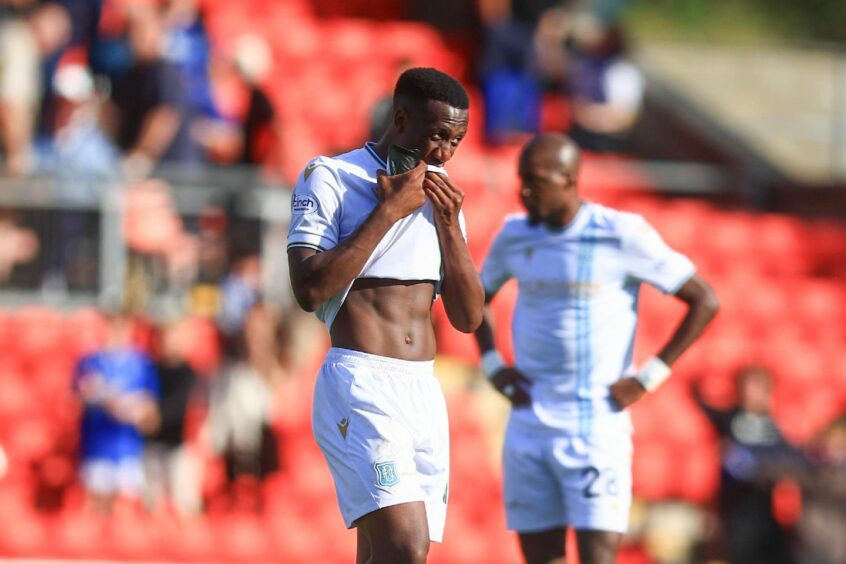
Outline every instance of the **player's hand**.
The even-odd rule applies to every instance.
[[[511,402],[513,407],[523,407],[531,404],[531,398],[528,391],[532,383],[524,375],[514,368],[507,367],[497,371],[490,380],[494,387]]]
[[[613,399],[620,408],[624,409],[631,405],[645,395],[646,391],[642,384],[635,377],[627,377],[619,380],[610,386],[610,392]]]
[[[423,184],[423,188],[426,194],[432,202],[435,212],[435,222],[447,228],[454,227],[459,228],[459,212],[463,203],[464,197],[463,191],[452,183],[447,176],[427,170]]]
[[[411,214],[424,204],[426,195],[422,186],[426,169],[425,161],[420,161],[414,168],[402,174],[390,175],[381,170],[377,172],[377,194],[391,220],[396,221]]]

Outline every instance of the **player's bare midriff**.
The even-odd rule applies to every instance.
[[[431,310],[435,283],[431,281],[405,281],[389,279],[362,278],[355,281],[332,326],[331,337],[333,346],[397,359],[419,361],[434,359],[436,344],[431,318]]]

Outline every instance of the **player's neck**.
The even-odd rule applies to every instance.
[[[582,207],[583,203],[581,200],[576,200],[576,202],[572,205],[563,210],[561,214],[556,218],[551,218],[547,221],[545,223],[550,229],[559,230],[569,227],[575,219]]]
[[[373,144],[373,149],[378,156],[383,160],[381,161],[387,161],[388,150],[391,144],[395,143],[387,134]]]

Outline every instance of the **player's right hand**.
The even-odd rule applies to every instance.
[[[385,210],[392,221],[396,221],[411,214],[422,206],[425,202],[426,196],[423,190],[423,182],[427,168],[426,163],[421,160],[414,168],[402,174],[390,175],[381,170],[377,172],[377,194]]]
[[[531,384],[530,380],[513,367],[505,367],[497,372],[490,378],[491,382],[496,389],[510,401],[513,407],[523,407],[528,406],[531,402],[531,398],[529,391]]]

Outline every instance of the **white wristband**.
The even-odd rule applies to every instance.
[[[481,358],[481,369],[484,375],[489,379],[493,378],[495,374],[505,367],[504,361],[498,350],[492,349],[484,353]]]
[[[658,388],[671,374],[671,369],[664,361],[657,357],[653,357],[646,362],[635,377],[639,380],[646,390],[651,392]]]

